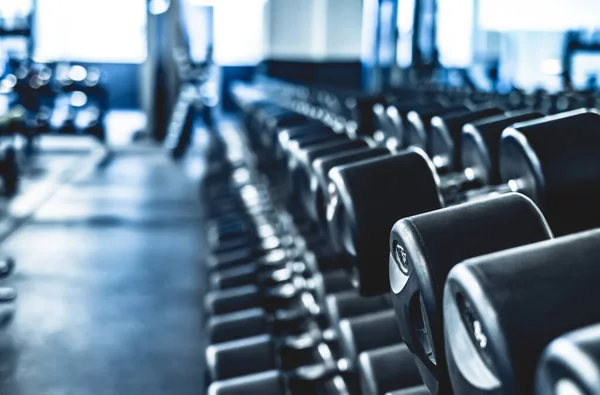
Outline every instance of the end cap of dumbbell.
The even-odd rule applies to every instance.
[[[379,394],[400,388],[404,388],[421,385],[422,381],[412,354],[404,343],[397,344],[367,351],[360,354],[358,360],[360,379],[364,394]]]
[[[385,395],[429,395],[431,394],[427,387],[423,386],[417,386],[413,387],[387,392]]]
[[[600,393],[600,325],[596,324],[568,333],[555,340],[547,347],[538,364],[536,376],[536,394],[540,395],[551,394],[593,394]]]
[[[209,342],[215,344],[263,334],[267,331],[267,322],[264,309],[259,308],[244,310],[231,313],[213,316],[208,319],[206,330],[207,336]]]
[[[267,394],[278,395],[287,395],[285,382],[285,378],[281,372],[273,370],[273,371],[264,372],[245,376],[238,377],[226,380],[213,382],[209,387],[207,393],[209,395],[263,395]]]
[[[8,256],[4,256],[0,257],[0,278],[5,278],[9,276],[14,271],[15,265],[15,261],[12,257]]]
[[[261,372],[276,369],[276,357],[273,340],[270,335],[261,335],[212,345],[207,347],[206,352],[207,368],[213,381],[227,379]]]
[[[247,285],[221,290],[209,291],[205,297],[205,310],[209,315],[224,314],[259,306],[261,301],[261,295],[260,290],[257,285]]]
[[[388,346],[402,342],[401,336],[397,326],[393,310],[390,309],[349,318],[341,320],[339,324],[340,338],[340,342],[343,349],[344,355],[352,360],[356,360],[361,352],[372,349]]]

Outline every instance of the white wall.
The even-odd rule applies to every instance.
[[[363,9],[361,0],[327,0],[327,14],[329,23],[327,25],[327,34],[326,57],[336,59],[359,59],[361,54],[361,38]]]
[[[355,60],[360,58],[361,44],[362,0],[270,0],[267,4],[265,31],[265,57],[271,59],[286,60]]]

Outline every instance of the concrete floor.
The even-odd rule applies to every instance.
[[[202,256],[200,209],[197,197],[197,183],[192,181],[181,166],[173,164],[157,149],[148,148],[140,151],[125,151],[114,158],[107,167],[63,188],[35,214],[32,220],[0,245],[1,250],[13,256],[17,262],[16,272],[6,283],[14,286],[19,294],[13,318],[0,329],[0,393],[14,395],[65,394],[203,394],[203,366],[204,344],[201,309],[203,291],[200,264]]]

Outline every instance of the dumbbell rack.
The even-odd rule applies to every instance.
[[[212,254],[207,265],[214,268],[224,264],[224,253],[218,260],[219,236],[224,232],[218,229],[218,222],[232,213],[233,206],[222,202],[233,199],[242,203],[238,207],[250,215],[259,235],[258,243],[267,244],[279,239],[279,247],[264,246],[268,251],[262,257],[264,261],[281,259],[278,255],[282,254],[291,262],[297,260],[296,279],[290,283],[288,267],[270,271],[267,281],[271,284],[269,299],[278,301],[267,311],[252,307],[248,291],[257,290],[255,285],[220,291],[220,297],[229,292],[230,299],[215,297],[215,292],[209,292],[206,297],[207,329],[210,345],[207,350],[207,381],[219,380],[210,387],[223,391],[221,385],[226,381],[225,388],[235,383],[236,371],[268,372],[257,375],[244,375],[243,385],[249,393],[272,393],[279,390],[263,385],[281,381],[281,377],[288,381],[283,387],[292,385],[305,393],[342,394],[361,394],[355,365],[357,357],[347,359],[349,346],[339,342],[336,324],[331,322],[331,316],[323,311],[326,297],[322,284],[323,277],[316,265],[316,254],[311,250],[316,236],[302,223],[295,222],[293,210],[286,207],[280,192],[281,186],[268,183],[267,179],[257,168],[252,159],[252,153],[247,150],[236,162],[223,159],[223,152],[208,164],[209,173],[204,182],[203,193],[208,214],[206,239]],[[248,318],[245,339],[233,339],[227,335],[227,321],[245,314],[250,318],[255,313],[255,320]],[[249,342],[256,341],[259,347],[261,335],[264,342],[276,343],[279,350],[288,350],[293,357],[287,357],[276,350],[262,358],[257,355],[259,348],[250,347]],[[235,365],[245,361],[227,359],[227,349],[236,350],[235,357],[245,356],[238,351],[246,347],[254,368],[236,369]],[[363,298],[366,311],[390,307],[385,298]],[[229,268],[229,280],[234,282],[241,277],[255,275],[255,268],[241,269]],[[213,272],[209,277],[209,289],[224,287],[227,280]],[[243,255],[244,247],[228,249],[227,259],[231,263]],[[344,273],[343,280],[339,275],[333,291],[352,288]],[[250,323],[262,319],[265,314],[270,314],[269,328],[256,328]],[[248,147],[241,132],[234,142],[228,142],[237,147]],[[390,330],[386,325],[372,336],[389,332],[397,335],[397,330]],[[246,303],[249,309],[227,313],[230,308],[235,309]],[[393,314],[389,312],[374,313],[375,319]],[[251,377],[257,378],[256,389],[250,389]],[[414,386],[420,383],[418,375],[414,369]],[[275,380],[264,380],[267,374],[272,374]],[[368,323],[368,318],[361,321],[362,326]],[[239,306],[231,307],[232,300]],[[225,142],[224,150],[230,149]],[[271,333],[270,337],[262,332]],[[224,268],[220,273],[228,272]]]

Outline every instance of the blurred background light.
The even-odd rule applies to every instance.
[[[439,47],[440,62],[443,66],[451,68],[461,68],[468,67],[473,61],[474,8],[474,0],[438,0],[437,25],[437,35],[436,39]]]
[[[147,57],[146,30],[146,0],[37,0],[34,59],[40,62],[63,61],[75,61],[117,63],[142,63]]]
[[[509,31],[513,30],[532,31],[561,31],[573,29],[586,29],[600,27],[600,19],[596,11],[598,4],[598,0],[479,0],[479,11],[478,18],[480,27],[488,30]]]

